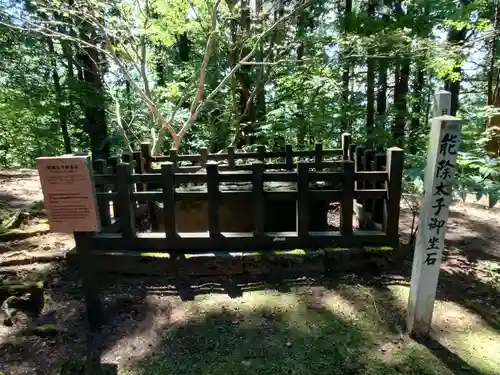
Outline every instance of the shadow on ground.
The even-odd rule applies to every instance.
[[[388,288],[392,285],[406,285],[405,277],[392,275],[376,277],[371,273],[365,276],[352,274],[329,277],[256,280],[247,278],[210,279],[179,283],[156,279],[113,280],[103,292],[105,322],[101,335],[101,348],[103,360],[121,365],[119,375],[188,374],[359,374],[454,374],[491,375],[472,367],[437,341],[417,343],[404,335],[404,312],[399,301]],[[60,331],[55,336],[42,338],[15,336],[0,343],[1,370],[9,374],[57,374],[60,364],[83,359],[85,355],[85,313],[79,285],[75,276],[63,267],[47,276],[49,280],[48,307],[39,321],[46,323],[56,323]],[[443,275],[443,293],[460,303],[460,293],[453,275]],[[472,291],[478,288],[470,279],[463,279]],[[493,315],[484,319],[494,325]]]
[[[428,343],[424,346],[404,336],[394,325],[400,318],[393,310],[389,293],[380,289],[380,295],[374,297],[375,309],[360,292],[364,289],[358,284],[334,283],[327,286],[332,289],[312,287],[300,288],[291,292],[268,291],[250,295],[244,302],[236,300],[203,298],[196,304],[185,306],[181,317],[169,322],[169,328],[155,347],[146,356],[131,364],[125,374],[137,375],[174,374],[362,374],[487,374],[472,367],[442,346]]]
[[[448,247],[452,247],[462,251],[467,260],[474,263],[480,260],[500,260],[500,247],[497,241],[498,235],[498,223],[489,223],[486,219],[477,220],[468,215],[464,212],[452,211],[450,213],[450,227],[447,231],[447,242]]]

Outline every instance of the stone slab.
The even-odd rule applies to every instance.
[[[350,272],[361,271],[370,267],[380,265],[381,262],[387,262],[394,252],[394,249],[389,247],[357,247],[353,248],[329,248],[325,249],[326,267],[329,272]]]
[[[92,255],[93,259],[92,264],[96,266],[96,271],[100,273],[107,274],[139,275],[152,276],[160,276],[170,278],[176,277],[176,259],[174,259],[167,253],[155,253],[123,251],[94,251]],[[74,250],[65,255],[70,267],[79,268],[79,263],[78,256]]]
[[[323,273],[325,270],[325,255],[324,250],[306,250],[298,249],[296,250],[264,252],[251,252],[243,253],[243,267],[246,274],[257,275],[277,273],[284,274],[300,274]]]
[[[243,273],[242,253],[238,252],[221,252],[193,254],[185,254],[184,258],[182,256],[177,259],[177,271],[179,277],[192,276],[223,276],[238,275]]]

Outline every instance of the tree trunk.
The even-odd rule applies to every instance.
[[[299,95],[297,106],[297,112],[295,118],[296,122],[297,134],[297,145],[300,150],[306,147],[305,141],[307,133],[307,127],[305,115],[304,100],[303,96]],[[298,41],[298,45],[296,53],[298,62],[298,69],[302,69],[302,60],[304,56],[305,49],[303,39],[305,35],[305,26],[306,16],[305,11],[303,8],[298,15],[297,26],[297,30],[296,37]]]
[[[87,95],[82,100],[82,105],[85,118],[85,127],[90,139],[91,150],[93,159],[108,159],[110,152],[110,146],[108,140],[108,135],[105,112],[105,94],[100,70],[97,64],[101,61],[101,57],[99,53],[95,48],[85,47],[83,53],[78,54],[78,58],[82,67],[82,76]],[[87,43],[95,44],[96,32],[92,32],[91,37],[87,37],[83,31],[82,35]]]
[[[350,49],[348,47],[344,47],[343,55],[342,70],[342,109],[341,113],[342,117],[342,131],[345,132],[350,130],[350,117],[348,116],[350,100],[350,90],[349,86],[350,80],[350,72],[349,53]],[[346,0],[345,3],[343,26],[344,38],[348,35],[350,28],[350,20],[352,12],[352,0]]]
[[[421,64],[417,64],[417,68],[414,87],[413,98],[414,103],[412,107],[412,116],[410,124],[409,137],[409,149],[411,154],[415,154],[418,150],[417,146],[417,142],[421,126],[420,120],[422,115],[422,110],[423,98],[422,94],[425,81],[425,72],[423,67]]]
[[[392,130],[392,137],[396,144],[401,147],[404,143],[404,132],[407,113],[407,106],[408,84],[410,68],[410,62],[405,58],[402,62],[398,62],[396,66],[394,96],[395,113],[394,124]]]
[[[459,95],[461,78],[456,79],[448,78],[445,81],[444,89],[450,92],[451,94],[450,115],[455,116],[458,110],[459,106]],[[461,29],[450,29],[448,33],[447,39],[449,43],[456,46],[460,46],[464,43],[467,31],[465,27]],[[461,62],[462,58],[459,57],[456,65],[453,70],[454,76],[461,77],[462,71],[461,66]],[[460,0],[460,5],[463,7],[468,5],[472,0]]]
[[[493,81],[495,74],[495,59],[497,38],[496,33],[498,31],[499,19],[499,1],[497,0],[495,8],[494,30],[495,34],[492,38],[490,48],[490,58],[488,76],[487,105],[492,105],[494,101],[493,86]]]
[[[379,121],[383,124],[382,120],[386,113],[387,106],[388,72],[388,59],[383,56],[385,54],[387,54],[387,46],[383,44],[380,48],[378,53],[382,55],[383,58],[378,59],[378,73],[377,82],[376,105],[376,114]],[[385,22],[388,23],[390,22],[390,15],[387,11],[382,17]],[[392,8],[392,0],[384,0],[384,5],[389,8]]]
[[[408,57],[403,57],[398,61],[396,63],[395,75],[394,98],[395,114],[394,123],[392,129],[392,136],[396,145],[402,147],[404,143],[405,131],[404,133],[407,114],[407,97],[409,89],[408,85],[409,81],[410,67],[410,61]],[[395,4],[395,9],[396,17],[398,20],[403,17],[404,13],[403,12],[401,1],[397,1]]]
[[[373,134],[375,111],[375,62],[373,58],[369,56],[367,60],[367,110],[366,125],[367,139],[370,146],[372,146],[373,140]],[[370,0],[368,6],[368,17],[374,17],[376,4],[373,0]],[[373,53],[373,49],[369,47],[368,53],[371,54]]]
[[[241,117],[241,121],[243,124],[243,132],[246,144],[254,144],[256,139],[255,116],[255,109],[251,95],[251,87],[252,81],[251,72],[252,68],[249,66],[243,66],[237,73],[240,85],[240,95],[239,106]],[[241,0],[240,27],[245,36],[250,34],[251,21],[250,14],[250,0]],[[241,56],[245,56],[250,52],[248,48],[242,48]]]
[[[266,122],[266,96],[265,85],[260,82],[264,80],[265,70],[264,64],[259,67],[258,75],[258,79],[255,85],[256,95],[256,119],[259,125]],[[257,18],[262,10],[263,0],[255,0],[255,12]],[[256,62],[263,62],[263,44],[261,41],[258,52],[256,54]]]
[[[59,120],[64,143],[65,151],[68,155],[72,153],[71,144],[70,138],[68,130],[68,113],[67,109],[63,106],[64,97],[61,86],[60,81],[59,75],[57,69],[57,64],[54,46],[53,42],[51,38],[47,38],[47,43],[50,56],[54,89],[57,104]]]
[[[387,107],[387,90],[388,86],[387,81],[388,77],[387,72],[387,59],[380,59],[379,62],[377,86],[378,86],[377,93],[377,106],[376,110],[377,114],[377,117],[381,117],[385,115]]]

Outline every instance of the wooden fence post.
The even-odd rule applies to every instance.
[[[122,162],[124,163],[131,164],[131,168],[130,169],[132,174],[133,169],[132,165],[133,161],[133,154],[127,151],[122,153]],[[133,193],[134,190],[135,192],[135,184],[132,184],[131,188]],[[135,202],[134,205],[135,206],[136,206]]]
[[[363,169],[363,160],[362,160],[366,147],[361,145],[355,147],[355,160],[354,158],[355,164],[355,172],[362,171]],[[359,187],[360,189],[360,184],[356,184],[358,189]]]
[[[354,158],[355,166],[355,172],[363,171],[363,157],[366,147],[361,145],[357,146],[356,145]],[[356,209],[355,211],[358,215],[359,225],[360,223],[360,229],[365,229],[366,220],[364,213],[360,211],[363,210],[364,205],[364,201],[360,199],[355,199]],[[363,181],[355,181],[355,189],[360,191],[363,187]]]
[[[116,175],[117,166],[121,161],[121,156],[113,156],[115,157],[110,157],[108,160],[108,164],[110,165],[112,174]],[[120,217],[120,213],[119,209],[120,209],[117,198],[116,197],[113,201],[113,216],[116,222]],[[112,187],[112,191],[116,193],[117,191],[117,182],[115,177],[114,183]]]
[[[343,178],[342,189],[341,208],[340,227],[340,231],[341,235],[346,236],[351,236],[353,232],[353,228],[352,224],[353,218],[354,177],[354,162],[349,160],[344,160],[342,164],[343,164]]]
[[[317,171],[321,171],[323,162],[323,147],[322,143],[319,143],[319,142],[315,144],[315,170]]]
[[[75,244],[79,266],[78,269],[82,282],[82,286],[86,308],[86,321],[87,325],[86,336],[86,344],[87,348],[86,365],[85,374],[90,375],[101,374],[100,335],[103,322],[103,311],[102,302],[100,296],[100,277],[96,271],[92,254],[92,240],[93,232],[74,232]]]
[[[374,200],[373,205],[373,218],[374,222],[382,224],[384,216],[384,207],[386,203],[384,199],[378,199]],[[374,166],[374,171],[384,171],[386,164],[386,153],[378,153],[375,155]],[[379,181],[375,183],[375,189],[380,189],[385,188],[386,184],[387,183]]]
[[[205,147],[204,147],[200,149],[200,164],[202,168],[205,168],[208,160],[208,149]]]
[[[101,225],[103,228],[111,224],[110,212],[109,201],[105,200],[99,197],[97,198],[99,214]],[[94,172],[97,174],[106,174],[107,170],[106,161],[102,159],[94,161]],[[96,188],[97,191],[103,193],[108,192],[108,186],[105,182],[104,184],[99,184]]]
[[[162,166],[163,198],[163,207],[164,221],[165,231],[167,239],[173,239],[177,237],[176,227],[175,212],[175,180],[174,167],[172,162],[165,162]]]
[[[149,173],[151,169],[152,159],[152,147],[151,143],[147,142],[143,142],[142,144],[141,142],[141,153],[144,164],[144,172]]]
[[[293,156],[293,146],[290,144],[286,144],[285,147],[285,152],[286,154],[285,159],[286,169],[290,171],[294,169]]]
[[[452,190],[460,141],[461,122],[458,118],[450,116],[440,116],[432,119],[425,172],[424,185],[425,192],[420,209],[419,229],[417,235],[412,268],[410,294],[407,315],[407,327],[411,335],[426,336],[430,333],[435,298],[445,237],[446,225],[449,214],[449,209],[452,199]]]
[[[355,144],[350,144],[349,147],[349,160],[354,161],[355,161],[356,149],[357,145]]]
[[[143,162],[143,171],[146,173],[151,173],[152,169],[152,147],[151,143],[147,142],[143,142],[141,145],[141,154]],[[148,208],[149,218],[151,222],[151,227],[152,231],[159,231],[159,223],[156,212],[155,202],[148,202]],[[144,191],[147,191],[149,189],[150,185],[144,182],[143,187]]]
[[[210,238],[215,238],[220,237],[219,210],[219,201],[220,195],[218,179],[218,163],[215,161],[209,161],[206,168],[207,172],[207,195],[208,217],[208,229]]]
[[[121,156],[121,160],[124,164],[125,163],[131,164],[133,159],[132,154],[129,152],[123,152]]]
[[[309,228],[309,214],[310,216],[309,207],[309,177],[308,179],[309,169],[307,163],[303,161],[299,161],[297,168],[297,206],[296,210],[297,220],[297,233],[300,239],[308,236]]]
[[[136,234],[135,219],[135,205],[132,201],[132,195],[131,164],[121,163],[117,165],[116,181],[117,185],[117,202],[120,212],[120,231],[123,239],[128,240],[134,238]]]
[[[400,205],[402,190],[402,181],[404,162],[404,151],[397,147],[392,147],[387,150],[387,170],[388,174],[387,191],[388,196],[386,205],[387,209],[384,219],[386,233],[390,240],[391,245],[395,247],[399,246],[399,227]]]
[[[137,174],[143,174],[144,172],[144,163],[142,157],[141,152],[137,151],[132,153],[135,164],[134,169],[134,173]],[[141,183],[137,183],[136,186],[137,191],[144,191],[144,185]]]
[[[253,163],[252,167],[253,171],[252,178],[252,190],[253,202],[254,224],[254,236],[261,236],[264,234],[265,212],[264,189],[264,169],[265,167],[263,162],[259,161]]]
[[[372,163],[374,159],[375,153],[373,150],[367,149],[369,150],[365,150],[363,158],[363,170],[368,171],[373,170],[374,165],[373,167]],[[373,212],[372,208],[373,204],[373,200],[368,199],[363,202],[363,207],[365,211],[371,214]],[[373,182],[365,181],[361,183],[363,189],[373,189],[376,183]],[[373,220],[373,216],[371,219]]]
[[[178,166],[178,151],[175,149],[170,149],[169,153],[170,161],[171,162],[172,162],[174,166],[174,169],[175,171]]]
[[[341,138],[342,156],[343,154],[342,159],[345,160],[349,160],[349,157],[350,145],[352,141],[351,134],[349,133],[343,133],[341,137],[343,138]]]
[[[258,153],[257,159],[261,162],[265,162],[265,157],[266,149],[265,145],[258,145],[257,148],[257,155]]]
[[[228,156],[228,165],[230,170],[234,170],[235,168],[235,159],[234,154],[235,156],[235,150],[234,146],[230,146],[227,148]]]

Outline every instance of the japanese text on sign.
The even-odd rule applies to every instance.
[[[77,231],[86,232],[98,231],[98,218],[96,207],[94,190],[87,158],[82,156],[66,156],[62,157],[50,157],[36,159],[44,197],[44,204],[47,211],[51,231],[69,233]]]
[[[426,224],[429,231],[429,236],[426,249],[424,264],[429,265],[434,265],[437,261],[439,252],[443,247],[445,227],[448,215],[448,208],[451,202],[452,194],[452,183],[456,166],[453,160],[458,151],[458,133],[449,130],[445,131],[440,140],[438,150],[438,157],[436,163],[434,186],[432,194],[429,219]]]

